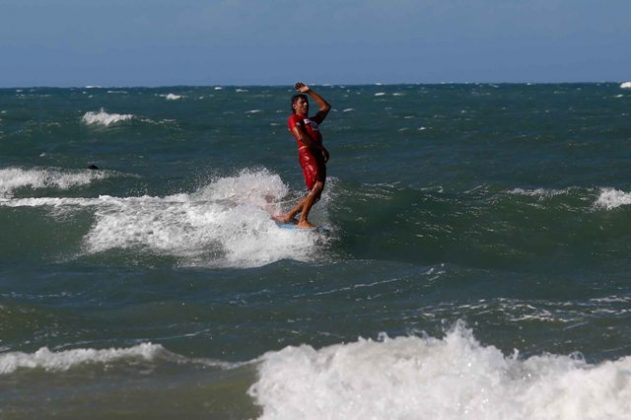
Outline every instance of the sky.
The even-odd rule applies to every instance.
[[[298,80],[316,84],[540,82],[619,82],[631,80],[631,0],[241,0],[0,0],[0,87],[57,86],[289,85]]]

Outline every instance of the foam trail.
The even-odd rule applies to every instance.
[[[63,372],[83,366],[90,365],[132,362],[162,362],[182,364],[191,364],[224,369],[234,369],[252,362],[235,363],[203,358],[189,358],[166,350],[162,345],[145,342],[132,347],[122,348],[96,349],[90,348],[80,348],[56,352],[43,347],[33,353],[15,352],[0,353],[0,375],[9,375],[19,370],[34,369],[42,369],[48,372]]]
[[[569,194],[573,189],[572,187],[564,189],[545,189],[543,188],[531,189],[515,188],[507,192],[510,194],[528,196],[542,198],[551,198],[560,195]]]
[[[45,347],[41,348],[34,353],[10,352],[0,354],[0,375],[10,374],[20,369],[33,368],[39,368],[49,371],[66,371],[74,367],[81,365],[98,363],[103,364],[128,359],[137,359],[150,361],[168,352],[160,345],[148,343],[143,343],[130,348],[90,349],[76,349],[57,352],[53,352]]]
[[[74,172],[54,169],[33,169],[11,168],[0,169],[0,198],[12,197],[15,190],[22,188],[40,189],[43,188],[54,188],[65,190],[78,186],[88,185],[95,181],[104,179],[112,175],[112,172],[101,171],[83,170]]]
[[[265,354],[259,367],[259,380],[247,391],[263,409],[263,419],[353,419],[376,418],[411,419],[484,419],[488,420],[567,419],[627,419],[631,409],[631,357],[593,366],[575,357],[546,355],[520,360],[516,354],[507,358],[495,347],[482,345],[475,340],[471,331],[459,324],[442,339],[427,337],[401,337],[378,342],[361,339],[353,343],[334,345],[317,350],[309,346],[291,347]]]
[[[88,112],[82,116],[82,122],[87,125],[99,125],[107,127],[114,124],[124,121],[130,120],[135,117],[130,114],[120,114],[112,113],[114,114],[107,113],[102,107],[99,112]]]
[[[602,208],[609,210],[625,205],[631,204],[631,193],[626,193],[622,191],[611,188],[604,188],[600,190],[600,194],[597,200],[594,205],[597,207]]]

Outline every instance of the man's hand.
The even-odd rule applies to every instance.
[[[297,82],[295,85],[295,88],[298,92],[303,93],[308,93],[310,90],[309,86],[301,82]]]
[[[322,153],[324,160],[325,163],[327,163],[330,157],[328,150],[326,148],[322,147]]]

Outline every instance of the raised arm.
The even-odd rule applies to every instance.
[[[314,117],[310,118],[319,124],[325,119],[329,112],[331,107],[329,103],[316,92],[307,85],[301,82],[297,82],[295,85],[295,88],[298,92],[307,94],[319,105],[319,110]]]

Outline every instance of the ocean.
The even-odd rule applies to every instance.
[[[305,191],[294,142],[287,130],[291,87],[233,86],[138,88],[25,88],[0,90],[0,417],[4,419],[63,418],[371,419],[629,419],[631,409],[631,91],[618,83],[584,84],[487,84],[314,86],[333,106],[321,129],[331,156],[325,193],[310,217],[319,230],[281,230],[269,216],[289,208]]]

